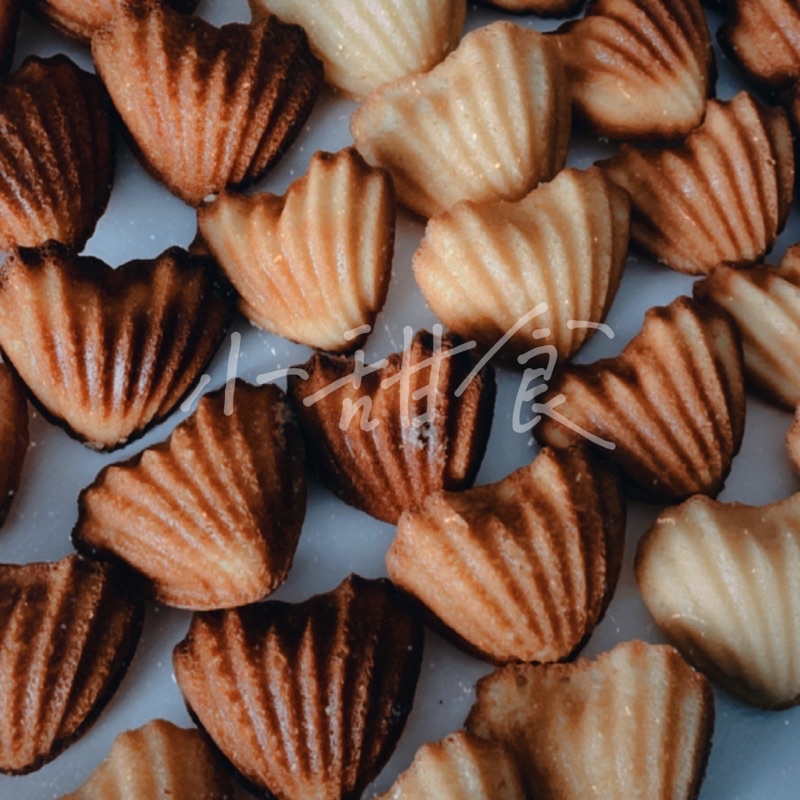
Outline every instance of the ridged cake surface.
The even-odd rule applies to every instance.
[[[462,730],[446,737],[438,742],[423,745],[417,752],[410,768],[400,775],[389,791],[380,796],[377,800],[420,800],[424,798],[434,798],[438,800],[525,800],[527,796],[524,792],[516,763],[503,745],[478,739]]]
[[[154,720],[139,728],[122,733],[115,739],[109,754],[84,785],[74,792],[64,796],[62,800],[231,800],[235,797],[232,784],[205,736],[197,729],[182,729],[165,720]]]
[[[79,499],[80,515],[72,537],[79,551],[121,561],[142,576],[148,594],[165,604],[194,609],[228,608],[258,601],[276,589],[289,573],[305,513],[306,495],[302,441],[282,391],[275,384],[258,387],[235,382],[232,408],[226,409],[226,387],[202,398],[195,413],[175,429],[167,442],[147,449],[126,463],[105,468]]]
[[[255,17],[267,10],[285,21],[300,25],[307,31],[312,49],[323,60],[326,81],[353,96],[362,97],[381,85],[412,74],[427,72],[442,60],[459,42],[466,15],[467,0],[338,0],[336,4],[321,0],[249,0]]]
[[[643,328],[619,356],[585,365],[569,365],[551,385],[542,403],[557,413],[544,412],[535,433],[547,445],[562,447],[586,440],[586,432],[603,441],[595,442],[640,490],[652,498],[677,503],[696,493],[715,495],[722,487],[743,438],[745,407],[741,349],[732,321],[725,312],[700,305],[686,297],[679,297],[670,306],[653,308],[646,314]],[[553,405],[553,397],[564,396],[564,403]]]
[[[749,270],[737,270],[723,265],[714,269],[708,277],[693,287],[695,297],[711,301],[731,314],[742,337],[745,372],[748,381],[774,402],[793,410],[800,401],[800,355],[794,346],[800,339],[800,247],[795,246],[786,253],[779,268],[761,264]]]
[[[573,107],[577,117],[600,135],[618,138],[678,138],[687,134],[702,121],[708,96],[713,92],[714,60],[708,24],[699,0],[594,0],[588,6],[585,17],[564,27],[556,36],[573,97]]]
[[[15,774],[31,772],[56,757],[91,725],[116,689],[136,649],[143,620],[143,605],[129,594],[118,572],[112,567],[70,556],[58,562],[0,566],[0,772]]]
[[[396,524],[403,509],[417,507],[428,494],[439,489],[459,490],[472,485],[487,445],[494,407],[495,379],[491,365],[474,374],[478,361],[457,338],[447,334],[438,339],[426,331],[418,332],[403,352],[390,355],[379,369],[356,373],[356,359],[317,354],[300,368],[308,378],[295,374],[288,378],[288,392],[297,411],[311,461],[324,484],[345,502],[381,520]]]
[[[234,610],[196,614],[186,638],[175,648],[174,661],[177,682],[189,706],[220,749],[252,784],[281,800],[356,800],[389,758],[410,710],[422,659],[423,627],[388,581],[349,577],[334,591],[295,605],[271,601]]]
[[[537,347],[553,344],[562,360],[575,355],[594,329],[571,324],[577,322],[602,323],[617,292],[628,249],[630,212],[627,194],[612,183],[598,168],[587,171],[567,169],[517,202],[498,201],[483,203],[463,202],[428,221],[424,239],[414,258],[414,275],[429,306],[450,330],[490,348],[510,331],[517,330],[503,351],[519,356]],[[542,302],[548,308],[520,326]],[[550,333],[543,337],[539,330],[547,329]]]
[[[207,196],[228,187],[240,188],[261,178],[297,137],[316,99],[322,80],[322,64],[311,54],[304,31],[297,26],[288,26],[269,16],[252,25],[231,24],[218,29],[198,17],[186,17],[152,0],[122,7],[110,23],[92,38],[92,54],[98,71],[147,168],[173,192],[191,205],[197,205]]]
[[[64,55],[48,58],[29,57],[17,71],[0,82],[0,251],[16,247],[37,247],[52,239],[80,250],[91,235],[108,202],[114,175],[114,144],[106,96],[99,78],[80,69]]]
[[[795,622],[800,616],[800,590],[796,578],[800,565],[800,493],[765,507],[720,503],[698,495],[680,506],[663,511],[638,546],[636,573],[642,596],[659,626],[692,663],[745,702],[768,708],[783,708],[800,703],[800,633]]]
[[[365,337],[349,338],[345,335],[363,326],[372,326],[386,299],[391,274],[396,214],[391,180],[385,171],[369,167],[355,150],[345,149],[336,154],[318,153],[312,157],[307,174],[293,183],[283,197],[271,194],[245,195],[225,193],[199,209],[199,229],[207,245],[241,296],[240,306],[244,314],[259,327],[287,338],[328,352],[355,349]]]
[[[681,272],[702,275],[721,262],[742,267],[757,263],[773,246],[786,221],[792,200],[794,167],[792,135],[784,110],[763,106],[744,91],[728,102],[708,101],[704,122],[677,148],[645,151],[623,144],[619,154],[603,165],[612,179],[630,193],[632,202],[631,240],[647,254]]]
[[[570,99],[555,41],[536,31],[501,20],[467,34],[457,49],[430,72],[398,80],[371,93],[350,121],[356,147],[369,163],[386,168],[392,174],[400,202],[423,217],[438,214],[462,200],[520,199],[542,181],[549,180],[564,166],[570,131]]]
[[[44,410],[90,446],[108,450],[126,442],[169,414],[187,392],[216,351],[233,314],[233,295],[211,258],[190,255],[179,248],[171,248],[152,261],[132,261],[114,270],[95,258],[77,256],[54,242],[41,249],[14,251],[0,268],[0,347]]]
[[[626,511],[615,478],[596,467],[578,447],[562,451],[545,448],[529,466],[519,469],[496,484],[482,485],[460,493],[438,492],[429,496],[418,511],[404,512],[386,560],[392,582],[420,600],[448,629],[475,651],[495,662],[520,661],[550,662],[572,655],[590,636],[613,594],[622,560]]]
[[[571,664],[509,665],[477,682],[477,699],[467,721],[467,729],[481,737],[501,742],[513,752],[522,770],[529,796],[544,800],[585,800],[590,797],[625,798],[632,800],[695,800],[698,795],[711,745],[714,716],[714,697],[709,681],[686,664],[674,648],[637,641],[620,644],[592,661],[581,659]]]

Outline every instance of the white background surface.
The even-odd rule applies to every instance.
[[[190,614],[149,605],[144,634],[133,663],[120,688],[93,728],[59,758],[34,774],[20,778],[0,777],[1,800],[52,799],[78,787],[106,755],[115,735],[159,716],[188,726],[190,721],[172,675],[171,650],[187,629]],[[77,495],[106,464],[125,459],[149,444],[163,440],[185,415],[178,413],[141,440],[111,456],[92,453],[35,414],[32,418],[32,445],[25,465],[22,487],[0,536],[0,562],[23,562],[58,559],[72,552],[69,535],[77,516]],[[800,710],[769,713],[752,710],[718,691],[716,729],[702,800],[787,800],[798,796],[800,781]],[[385,575],[383,559],[395,529],[346,506],[312,480],[307,515],[292,573],[274,598],[296,601],[335,587],[351,570],[369,577]],[[195,234],[195,213],[148,178],[120,141],[116,182],[109,207],[86,251],[115,265],[131,259],[153,257],[172,244],[187,246]],[[396,753],[366,797],[386,789],[409,764],[417,747],[461,727],[472,702],[474,681],[491,668],[463,654],[428,631],[425,658],[414,707]],[[800,488],[790,468],[783,441],[791,416],[750,399],[745,440],[721,499],[761,504],[782,498]],[[690,291],[691,279],[631,257],[608,322],[617,334],[612,342],[599,335],[578,358],[585,361],[617,353],[639,329],[645,309]],[[435,320],[416,288],[409,266],[423,227],[400,212],[393,277],[387,306],[365,348],[369,361],[402,348],[403,326],[431,326]],[[613,605],[584,652],[589,657],[629,638],[661,639],[640,600],[630,567],[636,543],[659,509],[631,502],[625,563]],[[304,173],[309,158],[318,148],[333,151],[352,143],[347,124],[355,105],[325,90],[304,132],[287,157],[257,188],[282,193],[290,182]],[[537,451],[528,436],[513,433],[510,418],[521,375],[502,371],[491,441],[477,482],[495,481],[530,461]],[[258,374],[305,361],[309,350],[263,333],[238,318],[235,327],[243,335],[239,374],[253,381]],[[88,53],[25,16],[15,63],[30,53],[68,52],[83,68],[92,68]],[[203,0],[199,13],[215,23],[249,19],[246,0]],[[584,167],[612,149],[587,139],[574,144],[569,163]],[[718,51],[718,97],[730,98],[742,81]],[[800,218],[795,210],[773,254],[773,262],[800,236]],[[209,391],[225,382],[227,344],[215,359]],[[470,5],[468,27],[485,24],[501,14]],[[523,17],[520,23],[549,29],[555,25]]]

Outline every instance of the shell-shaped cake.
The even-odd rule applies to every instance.
[[[668,502],[679,502],[696,493],[716,495],[722,487],[743,436],[745,407],[741,348],[732,321],[724,311],[701,305],[686,297],[679,297],[668,306],[649,309],[642,329],[619,356],[586,365],[571,365],[565,368],[534,409],[541,419],[535,431],[540,441],[551,446],[566,447],[590,438],[646,496]]]
[[[419,800],[423,798],[435,798],[439,800],[526,800],[518,768],[508,751],[500,744],[482,740],[464,731],[460,731],[446,737],[438,742],[425,744],[417,752],[410,768],[400,775],[391,788],[376,800]]]
[[[177,682],[191,710],[219,748],[249,782],[283,800],[355,800],[388,760],[402,731],[413,700],[422,657],[424,627],[387,579],[369,580],[351,575],[335,590],[295,605],[273,601],[228,611],[195,614],[187,637],[176,647],[173,658]]]
[[[283,197],[266,193],[252,196],[224,193],[198,210],[199,228],[205,242],[241,296],[240,309],[256,325],[284,337],[328,352],[354,349],[367,337],[348,338],[347,333],[366,326],[371,328],[387,297],[392,264],[396,213],[391,179],[385,171],[368,166],[354,149],[346,149],[334,154],[319,152],[312,157],[307,174],[293,183]]]
[[[11,66],[16,43],[17,29],[19,24],[21,5],[21,0],[5,0],[0,6],[0,72],[6,72]]]
[[[725,266],[716,267],[707,278],[694,284],[694,297],[711,301],[725,310],[733,317],[742,339],[746,378],[772,401],[792,409],[800,402],[800,356],[795,345],[800,339],[800,246],[795,245],[786,254],[779,268],[761,264],[749,270],[738,270]]]
[[[180,728],[165,720],[154,720],[139,728],[127,731],[116,737],[108,756],[95,771],[86,783],[74,792],[64,796],[61,800],[144,800],[144,798],[178,800],[234,800],[234,792],[231,781],[205,736],[198,730]]]
[[[80,69],[64,55],[44,59],[29,57],[17,71],[0,82],[0,251],[16,247],[37,247],[52,239],[80,250],[91,235],[108,202],[114,175],[114,144],[106,94],[97,77]]]
[[[70,556],[58,562],[20,565],[0,565],[0,773],[21,774],[31,772],[56,757],[93,723],[118,686],[136,649],[143,621],[144,606],[129,594],[115,568]]]
[[[227,387],[201,398],[197,411],[175,429],[167,442],[147,449],[124,464],[106,467],[79,499],[80,515],[72,537],[79,552],[120,561],[140,575],[150,597],[169,605],[202,610],[239,606],[262,599],[281,585],[291,566],[305,513],[306,495],[302,441],[284,394],[275,384],[257,387],[236,381],[231,400]]]
[[[663,511],[638,546],[636,574],[642,596],[657,623],[690,662],[745,702],[767,708],[783,708],[800,703],[800,632],[795,622],[800,616],[800,592],[796,578],[800,565],[800,493],[764,507],[720,503],[698,495],[680,506]]]
[[[531,13],[541,17],[566,17],[578,12],[585,0],[480,0],[483,4],[514,13],[523,14]]]
[[[551,662],[569,657],[587,641],[613,594],[621,567],[625,525],[625,509],[616,479],[590,462],[582,449],[554,450],[545,447],[530,465],[519,469],[496,484],[478,486],[460,493],[437,492],[429,496],[418,511],[404,512],[386,561],[391,581],[417,599],[472,650],[494,662]]]
[[[252,25],[232,24],[217,28],[199,18],[182,15],[154,0],[122,5],[112,21],[92,38],[92,54],[98,71],[146,167],[174,193],[191,205],[197,205],[207,196],[228,187],[239,188],[260,179],[297,137],[316,99],[322,82],[322,64],[311,54],[305,34],[299,26],[285,25],[271,15]]]
[[[412,74],[428,72],[456,47],[460,39],[466,15],[467,0],[339,0],[334,4],[324,0],[249,0],[255,19],[266,10],[286,22],[298,24],[307,31],[312,49],[323,62],[326,81],[353,96],[362,97],[384,84]]]
[[[424,239],[414,258],[414,275],[429,306],[450,330],[490,348],[510,331],[516,331],[503,350],[519,356],[536,347],[552,344],[564,360],[575,354],[593,332],[593,328],[575,322],[602,323],[617,292],[628,249],[630,213],[628,196],[596,167],[586,171],[567,169],[517,202],[461,203],[428,221]],[[546,310],[531,316],[541,303],[546,303]]]
[[[789,214],[794,180],[794,162],[792,136],[784,110],[763,106],[744,91],[728,102],[708,101],[704,123],[693,131],[679,148],[643,151],[624,144],[618,155],[603,164],[611,178],[630,193],[632,202],[631,241],[652,257],[683,273],[704,274],[721,262],[740,267],[755,264],[771,249]]]
[[[699,0],[594,0],[588,6],[585,17],[562,28],[556,36],[572,94],[574,114],[596,134],[620,139],[635,138],[649,139],[676,138],[686,135],[702,121],[707,98],[713,93],[714,60],[708,24]]]
[[[142,434],[146,428],[168,415],[191,387],[217,349],[233,314],[234,296],[211,258],[191,255],[178,248],[171,248],[152,261],[132,261],[114,270],[95,258],[76,256],[53,241],[40,250],[24,249],[13,252],[0,268],[0,346],[44,411],[65,425],[70,433],[97,449],[112,449]]]
[[[589,797],[624,798],[631,800],[695,800],[698,795],[710,749],[714,718],[714,697],[709,681],[689,667],[672,647],[635,641],[621,644],[592,661],[581,659],[572,664],[509,665],[478,681],[477,698],[466,725],[473,734],[503,743],[517,758],[530,796],[545,800],[584,800]]]
[[[724,48],[739,64],[753,81],[770,90],[783,90],[795,84],[800,76],[800,8],[791,0],[730,0],[729,13],[719,31],[719,39]]]
[[[473,484],[485,451],[493,415],[496,384],[491,365],[483,367],[460,340],[450,334],[435,336],[420,330],[402,353],[395,353],[375,365],[365,365],[354,359],[317,354],[288,377],[288,392],[297,411],[310,459],[322,482],[346,503],[382,520],[395,525],[404,509],[417,507],[429,493],[442,489],[458,491]]]
[[[467,34],[457,49],[426,75],[409,76],[372,92],[350,120],[356,147],[370,164],[386,168],[392,175],[400,202],[423,217],[440,213],[460,201],[518,200],[541,182],[551,179],[565,164],[570,128],[570,98],[555,41],[536,31],[501,20]]]
[[[29,444],[29,426],[26,393],[22,383],[4,362],[0,362],[0,527],[3,524],[14,496],[19,486],[23,464]]]
[[[28,9],[38,17],[47,22],[66,35],[88,44],[95,33],[110,22],[124,3],[133,4],[147,2],[146,0],[75,0],[25,0]],[[161,0],[182,13],[192,13],[197,7],[199,0]]]

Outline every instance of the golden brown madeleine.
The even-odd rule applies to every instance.
[[[12,774],[30,773],[57,756],[93,723],[118,686],[136,649],[143,621],[143,605],[128,592],[116,568],[71,556],[58,562],[21,565],[0,565],[0,772]]]
[[[541,17],[564,17],[577,13],[583,4],[584,0],[479,0],[484,4],[519,14],[531,13]]]
[[[702,121],[707,99],[713,92],[714,60],[708,24],[699,0],[594,0],[589,4],[585,17],[562,28],[556,36],[573,98],[573,108],[577,117],[597,134],[621,139],[632,138],[648,139],[677,138],[686,135]]]
[[[794,85],[800,77],[800,10],[795,2],[788,0],[730,0],[729,14],[719,31],[719,39],[725,49],[739,64],[753,81],[768,90],[782,90]]]
[[[570,324],[576,321],[602,322],[613,302],[625,262],[629,237],[630,210],[628,196],[596,168],[585,171],[567,169],[517,202],[498,201],[483,203],[464,202],[429,220],[423,242],[414,257],[414,275],[429,306],[448,328],[489,348],[510,331],[518,329],[505,348],[517,356],[545,344],[554,345],[563,359],[573,356],[594,331],[589,328]],[[547,311],[536,315],[523,328],[518,324],[542,303],[547,303]],[[548,328],[549,336],[536,335],[537,330]]]
[[[127,731],[116,737],[108,756],[99,766],[86,783],[74,792],[64,796],[61,800],[154,800],[162,798],[172,800],[234,800],[234,790],[229,777],[205,736],[197,729],[182,729],[165,720],[154,720],[139,728]]]
[[[497,483],[476,487],[460,493],[437,492],[429,496],[418,511],[402,513],[396,537],[385,559],[392,582],[420,600],[466,646],[495,663],[559,661],[571,655],[588,640],[615,589],[622,560],[625,526],[625,510],[616,478],[592,465],[582,449],[553,450],[545,447],[531,464],[518,470]]]
[[[13,58],[20,15],[21,4],[20,0],[4,0],[0,5],[0,72],[6,72],[10,68]]]
[[[464,731],[460,731],[446,737],[438,742],[424,745],[418,750],[412,764],[378,800],[419,800],[423,798],[434,798],[438,800],[526,800],[517,766],[509,752],[500,744],[479,739]]]
[[[592,661],[581,659],[572,664],[508,665],[477,682],[477,700],[467,720],[467,729],[479,736],[503,743],[516,757],[531,796],[545,800],[584,800],[589,797],[622,798],[629,800],[694,800],[698,795],[710,749],[714,718],[714,695],[707,679],[689,667],[672,647],[635,641],[621,644]]]
[[[797,245],[788,251],[778,269],[764,264],[745,271],[723,266],[715,268],[707,278],[694,284],[694,297],[704,300],[710,300],[731,314],[742,338],[746,379],[773,401],[792,410],[800,401],[800,357],[796,345],[800,338],[800,249]]]
[[[459,42],[466,15],[467,0],[343,0],[333,3],[327,0],[249,0],[256,20],[266,11],[271,12],[284,21],[300,25],[307,31],[312,49],[323,61],[326,81],[355,97],[362,97],[381,85],[412,74],[427,72],[442,60]]]
[[[312,157],[307,174],[293,183],[283,197],[265,193],[251,196],[224,193],[198,210],[199,228],[205,242],[241,296],[241,311],[260,328],[325,351],[354,350],[367,336],[349,340],[345,334],[363,326],[372,326],[387,297],[392,264],[396,213],[391,179],[385,171],[369,167],[354,149],[346,149],[334,154],[319,152]]]
[[[140,5],[148,0],[23,0],[31,13],[52,25],[65,35],[88,44],[95,33],[110,22],[123,5]],[[192,13],[197,7],[199,0],[161,0],[181,13]]]
[[[708,101],[705,122],[691,133],[679,148],[643,151],[623,144],[619,154],[603,164],[610,177],[632,195],[632,242],[654,258],[679,271],[694,274],[704,274],[721,262],[744,267],[758,262],[773,245],[789,214],[794,180],[794,161],[791,131],[784,111],[762,105],[744,91],[728,102]]]
[[[95,258],[76,256],[54,241],[39,250],[21,249],[12,253],[0,268],[0,346],[44,411],[67,427],[68,432],[95,448],[112,449],[142,434],[146,428],[167,416],[191,387],[217,349],[233,314],[234,296],[211,258],[194,256],[172,247],[154,260],[132,261],[114,270]]]
[[[356,147],[370,164],[384,167],[392,174],[399,201],[424,217],[440,213],[461,200],[483,201],[521,198],[542,181],[551,179],[565,164],[570,128],[570,99],[555,41],[536,31],[502,21],[471,31],[447,59],[428,73],[401,79],[370,94],[350,120]]]
[[[273,601],[228,611],[195,614],[187,637],[176,647],[173,658],[177,682],[191,710],[221,750],[249,782],[283,800],[357,798],[388,760],[402,731],[413,700],[423,649],[423,627],[388,580],[368,580],[351,575],[335,590],[295,605]]]
[[[105,468],[79,498],[80,515],[72,537],[77,550],[89,555],[121,561],[142,576],[148,595],[168,605],[201,610],[239,606],[265,598],[283,582],[290,569],[305,513],[306,497],[302,439],[282,390],[273,385],[255,387],[239,381],[235,382],[232,406],[226,409],[226,387],[203,397],[195,414],[178,426],[166,442],[149,448],[125,463]]]
[[[446,335],[439,340],[424,330],[417,333],[405,351],[390,355],[381,368],[368,371],[354,359],[316,354],[301,368],[309,377],[293,374],[288,377],[288,392],[297,411],[310,459],[324,484],[347,503],[379,519],[396,524],[403,510],[417,507],[429,493],[442,489],[457,491],[472,485],[485,451],[493,415],[496,386],[493,369],[488,365],[472,377],[478,362],[456,336]]]
[[[286,25],[269,16],[252,25],[232,24],[217,28],[196,17],[183,16],[153,0],[123,5],[111,22],[92,38],[92,52],[97,69],[147,168],[173,192],[191,205],[197,205],[208,195],[229,187],[240,188],[261,178],[297,137],[316,99],[322,80],[322,65],[310,52],[305,34],[298,26]]]
[[[0,362],[0,527],[4,521],[14,496],[19,486],[23,464],[29,444],[29,427],[27,403],[24,386],[7,364]]]
[[[680,502],[696,492],[713,496],[720,491],[743,438],[745,407],[741,347],[732,321],[724,311],[698,304],[687,297],[679,297],[667,307],[654,307],[647,312],[642,329],[619,356],[586,365],[571,365],[565,368],[542,399],[541,422],[535,430],[540,441],[551,446],[564,447],[584,441],[589,433],[610,459],[644,494],[666,502]]]
[[[794,419],[787,433],[786,442],[790,459],[796,470],[800,471],[800,404],[795,411]]]
[[[0,82],[0,251],[18,246],[35,247],[53,239],[80,250],[91,235],[108,202],[114,174],[114,145],[106,95],[98,78],[81,70],[65,56],[59,55],[46,59],[29,57],[17,71]]]
[[[763,507],[720,503],[697,495],[679,507],[664,510],[639,544],[635,570],[641,593],[654,619],[689,661],[743,701],[765,708],[783,708],[800,703],[800,633],[796,623],[800,613],[800,594],[797,590],[797,574],[800,567],[800,494]]]

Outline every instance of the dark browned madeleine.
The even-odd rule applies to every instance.
[[[636,558],[636,576],[643,599],[657,624],[691,663],[744,702],[768,709],[781,709],[800,704],[800,630],[795,622],[800,616],[800,595],[797,591],[797,570],[800,563],[800,493],[762,507],[738,503],[722,503],[697,495],[678,507],[665,509],[640,541]]]
[[[64,796],[62,800],[196,800],[232,800],[235,796],[231,781],[205,736],[197,729],[182,729],[165,720],[153,720],[140,728],[122,733],[115,739],[108,757],[101,763],[86,783],[74,792]]]
[[[496,387],[494,373],[490,365],[473,375],[479,361],[457,337],[447,334],[437,339],[425,330],[417,333],[404,352],[389,355],[381,369],[356,371],[356,359],[316,354],[301,368],[308,378],[294,374],[288,378],[288,392],[297,411],[311,462],[324,484],[347,503],[379,519],[396,524],[403,510],[417,507],[429,493],[442,489],[457,491],[472,485],[485,451],[492,420]]]
[[[478,736],[502,743],[513,753],[522,771],[529,796],[544,800],[585,800],[590,797],[621,798],[628,800],[696,800],[710,750],[714,719],[714,695],[707,679],[692,669],[672,647],[635,641],[621,644],[592,661],[581,659],[571,664],[509,665],[478,681],[476,702],[467,721],[467,729]]]
[[[402,513],[396,537],[385,559],[392,582],[420,600],[462,642],[493,662],[550,662],[567,658],[587,641],[606,608],[616,586],[622,560],[626,513],[616,478],[592,464],[583,449],[573,448],[562,451],[545,448],[530,465],[518,470],[495,484],[476,487],[460,493],[436,492],[428,497],[419,510]]]
[[[117,688],[136,649],[143,621],[143,605],[128,592],[116,568],[71,556],[58,562],[21,565],[0,565],[0,772],[15,774],[31,772],[56,757],[91,725]]]
[[[545,412],[535,431],[541,442],[562,448],[591,439],[645,495],[667,502],[680,502],[696,492],[713,496],[720,491],[743,438],[745,407],[741,346],[731,318],[724,311],[699,304],[686,297],[680,297],[668,306],[649,309],[642,329],[619,356],[586,365],[569,365],[550,386],[548,393],[539,400],[557,413]],[[563,404],[551,405],[560,394],[565,398]]]
[[[91,235],[108,202],[114,175],[114,145],[106,95],[98,78],[80,69],[64,55],[47,58],[29,57],[15,73],[0,82],[0,249],[40,246],[52,238],[79,251]]]
[[[522,14],[530,13],[542,17],[566,17],[578,12],[585,0],[480,0],[485,5],[492,6],[510,12]]]
[[[542,345],[553,345],[563,360],[573,356],[593,333],[593,329],[574,325],[575,320],[601,323],[606,319],[621,279],[629,244],[630,208],[628,196],[597,167],[588,170],[564,169],[548,184],[542,184],[517,202],[498,201],[479,203],[465,201],[428,220],[424,238],[413,259],[414,275],[428,305],[448,329],[489,349],[511,331],[516,331],[502,351],[521,356]]]
[[[44,20],[66,35],[88,44],[95,33],[110,22],[114,16],[125,3],[132,5],[141,4],[144,0],[23,0],[31,13]],[[199,0],[164,0],[162,1],[181,13],[192,13],[197,7]]]
[[[24,459],[29,445],[29,426],[26,394],[24,386],[5,363],[0,362],[0,527],[4,521],[14,496],[19,486]]]
[[[142,576],[147,593],[164,604],[202,610],[240,606],[265,598],[283,582],[291,566],[305,514],[306,496],[302,440],[282,390],[273,385],[257,387],[238,381],[233,384],[233,402],[226,410],[226,387],[203,397],[195,414],[179,425],[165,443],[151,447],[124,463],[105,468],[79,498],[80,515],[72,537],[77,550],[86,554],[120,561]]]
[[[197,205],[207,196],[228,187],[241,188],[261,178],[297,137],[316,99],[323,79],[321,63],[311,53],[304,30],[268,15],[251,25],[231,24],[219,29],[198,18],[184,16],[153,0],[122,5],[110,24],[92,38],[92,53],[100,75],[147,168],[173,192],[191,205]]]
[[[591,0],[584,18],[565,26],[556,34],[571,90],[576,117],[595,133],[616,138],[661,139],[683,137],[702,121],[707,98],[713,93],[714,59],[708,25],[699,0]]]
[[[517,765],[506,748],[498,743],[482,740],[464,731],[460,731],[446,737],[439,742],[423,745],[417,752],[410,768],[400,775],[388,792],[380,796],[377,800],[420,800],[425,797],[437,800],[526,800]]]
[[[793,0],[729,0],[729,13],[718,34],[721,44],[753,81],[768,90],[784,90],[795,84],[800,76],[800,10]]]
[[[240,309],[256,325],[284,337],[323,350],[336,352],[354,350],[367,336],[348,337],[347,333],[363,327],[371,328],[386,299],[392,267],[396,211],[391,180],[386,171],[370,167],[354,149],[348,148],[334,154],[319,152],[312,157],[306,174],[294,182],[283,197],[267,193],[255,195],[224,193],[198,210],[199,230],[216,259],[241,296]]]
[[[95,258],[76,256],[53,241],[40,250],[21,249],[12,253],[0,268],[0,346],[43,410],[68,428],[69,432],[92,447],[111,450],[142,434],[147,427],[167,416],[191,387],[217,349],[235,310],[233,293],[211,258],[194,256],[172,247],[154,260],[132,261],[114,270]]]
[[[728,312],[733,317],[742,339],[746,379],[773,402],[792,410],[800,401],[800,355],[795,344],[800,340],[800,246],[796,245],[788,250],[778,268],[762,264],[748,270],[738,270],[722,265],[714,269],[707,278],[696,283],[693,288],[695,297],[713,302]]]
[[[744,91],[728,102],[708,101],[704,123],[693,131],[678,148],[642,150],[623,144],[619,154],[603,164],[611,178],[630,193],[632,202],[631,242],[652,257],[681,272],[701,275],[721,263],[742,267],[757,263],[772,247],[788,216],[793,193],[794,169],[793,140],[784,110],[764,106]]]
[[[176,646],[173,658],[177,682],[191,710],[219,748],[250,783],[282,800],[356,800],[388,760],[402,731],[413,701],[423,650],[423,626],[390,582],[384,579],[369,580],[350,575],[337,589],[295,605],[273,601],[237,609],[195,614],[187,637]]]
[[[0,71],[5,72],[10,68],[13,58],[20,15],[21,0],[5,0],[0,5]]]

